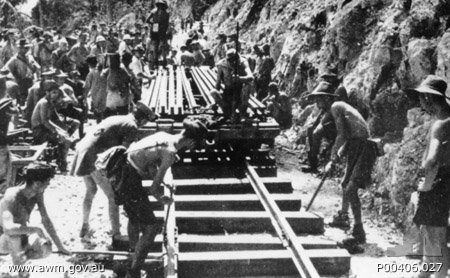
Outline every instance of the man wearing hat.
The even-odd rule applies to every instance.
[[[348,102],[348,94],[346,89],[341,83],[341,81],[337,74],[337,69],[327,69],[325,72],[320,75],[320,79],[331,84],[334,89],[334,94],[338,96],[339,100],[343,101]]]
[[[267,105],[267,108],[271,114],[280,126],[281,129],[289,129],[292,125],[292,107],[289,100],[288,96],[284,92],[282,93],[279,92],[277,84],[275,82],[271,82],[268,87],[269,95],[261,102]]]
[[[190,67],[195,65],[195,59],[193,55],[188,49],[186,45],[182,45],[180,49],[181,50],[180,59],[180,64],[187,67]]]
[[[321,82],[317,88],[310,95],[314,100],[323,113],[331,113],[332,119],[336,126],[337,135],[331,151],[331,158],[325,169],[325,174],[329,175],[335,164],[345,156],[346,158],[346,165],[345,174],[341,183],[343,191],[342,208],[329,225],[333,227],[349,228],[350,224],[348,214],[349,206],[351,207],[354,218],[354,222],[352,235],[357,243],[365,243],[366,237],[363,227],[361,211],[361,205],[358,193],[358,189],[363,189],[371,183],[371,172],[375,162],[377,154],[377,147],[375,143],[369,140],[370,134],[369,128],[366,122],[357,110],[348,104],[342,101],[335,101],[336,96],[331,85],[325,82]],[[316,129],[322,127],[320,123]]]
[[[191,45],[193,51],[193,55],[195,63],[195,64],[193,65],[198,66],[202,65],[205,59],[205,57],[201,50],[201,48],[200,44],[198,40],[196,40],[192,42]]]
[[[128,226],[128,234],[130,241],[130,248],[136,252],[131,265],[126,277],[140,277],[140,271],[155,237],[161,231],[161,223],[158,223],[153,212],[153,208],[148,199],[147,194],[142,185],[142,181],[148,179],[153,180],[150,190],[150,194],[154,196],[158,201],[167,204],[173,201],[170,197],[161,194],[160,188],[162,184],[172,190],[172,188],[163,182],[166,172],[177,160],[177,153],[183,151],[191,149],[201,142],[206,138],[208,131],[205,125],[198,120],[193,121],[186,119],[183,123],[184,130],[180,133],[174,135],[163,132],[159,132],[144,138],[130,146],[127,151],[127,158],[125,164],[117,174],[111,177],[117,192],[121,195],[121,202],[129,219]],[[142,236],[138,235],[142,232]]]
[[[134,54],[132,60],[130,64],[130,68],[135,76],[140,80],[142,85],[142,80],[145,79],[148,81],[152,80],[156,77],[156,73],[153,75],[148,75],[144,70],[145,64],[143,60],[143,56],[145,52],[145,50],[142,45],[138,45],[133,50]]]
[[[310,172],[314,173],[318,171],[319,161],[318,157],[320,152],[321,143],[324,138],[329,144],[333,145],[334,141],[336,137],[336,126],[330,111],[321,109],[318,106],[319,110],[319,114],[313,124],[307,128],[307,137],[309,149],[308,150],[308,160],[309,166],[302,167],[302,172]],[[321,81],[313,92],[319,91],[322,92],[328,92],[330,98],[333,102],[338,100],[338,96],[334,94],[334,89],[331,83]],[[309,100],[313,100],[314,96],[313,94],[307,95]]]
[[[67,41],[64,37],[58,41],[58,48],[52,52],[52,64],[54,69],[60,71],[67,72],[71,71],[73,67],[71,62],[67,55],[68,54],[69,46]]]
[[[36,57],[37,61],[40,65],[43,71],[45,71],[51,68],[52,66],[52,54],[55,49],[56,49],[55,45],[53,41],[53,36],[50,32],[46,31],[43,35],[43,39],[42,41],[38,43],[37,53]]]
[[[17,114],[19,110],[15,106],[12,99],[8,97],[3,96],[0,100],[0,165],[2,165],[0,168],[0,194],[3,194],[5,190],[9,185],[9,180],[12,166],[11,161],[11,155],[8,148],[8,130],[10,122],[12,116]],[[0,77],[0,94],[6,91],[6,77]]]
[[[122,43],[121,41],[119,45],[119,49],[118,51],[121,57],[126,52],[132,54],[132,45],[133,39],[129,34],[125,34],[123,38]]]
[[[97,190],[97,185],[101,188],[107,197],[109,202],[109,213],[113,235],[120,235],[120,230],[119,215],[117,206],[115,205],[113,192],[110,183],[96,169],[94,164],[98,154],[112,147],[121,145],[128,147],[130,143],[137,140],[138,128],[155,119],[154,113],[145,105],[141,102],[138,102],[133,112],[127,115],[113,116],[107,118],[101,122],[78,143],[76,149],[76,153],[71,173],[77,176],[82,176],[85,182],[86,188],[86,194],[83,203],[83,225],[80,232],[80,237],[84,237],[89,232],[89,217],[93,199]]]
[[[227,36],[223,33],[219,33],[221,34],[217,35],[217,39],[219,42],[219,43],[214,50],[214,61],[216,64],[219,63],[220,60],[225,59],[227,52]]]
[[[217,103],[222,106],[223,113],[225,118],[229,119],[233,122],[239,121],[239,117],[236,113],[236,109],[239,109],[240,115],[243,119],[246,115],[246,110],[248,103],[248,96],[243,93],[243,85],[252,81],[253,81],[253,76],[246,60],[240,57],[234,48],[227,51],[227,58],[220,61],[217,65],[218,72],[217,70],[216,90],[220,92],[222,84],[224,85],[223,95],[215,94],[212,95]],[[236,70],[236,65],[238,66],[237,71]]]
[[[1,49],[0,52],[0,67],[3,67],[17,52],[15,34],[14,30],[11,29],[6,32],[5,41],[5,43]]]
[[[424,171],[424,177],[418,185],[418,205],[414,216],[413,221],[419,227],[420,235],[420,242],[423,246],[423,263],[429,264],[442,265],[434,274],[434,277],[442,278],[447,277],[447,272],[449,268],[449,254],[447,246],[447,231],[450,205],[448,201],[450,197],[450,147],[448,143],[450,136],[450,111],[449,102],[450,98],[446,95],[447,87],[446,81],[440,77],[433,75],[429,75],[418,87],[412,90],[407,90],[408,96],[419,101],[421,106],[432,118],[431,127],[427,137],[427,143],[421,166]],[[419,277],[430,277],[433,271],[419,273]]]
[[[79,36],[78,41],[70,50],[67,55],[68,57],[74,65],[74,69],[78,70],[81,76],[81,79],[85,79],[89,71],[89,69],[86,63],[86,59],[90,52],[90,51],[87,45],[87,33],[81,33]]]
[[[97,59],[98,64],[102,66],[102,67],[106,67],[106,59],[107,47],[106,49],[107,43],[105,37],[101,35],[98,35],[95,40],[95,42],[92,47],[91,50],[90,55],[95,56]]]
[[[167,65],[166,57],[167,58],[166,47],[168,39],[168,35],[170,16],[169,12],[167,11],[168,5],[166,0],[158,0],[155,2],[156,8],[151,11],[146,21],[150,26],[151,47],[153,52],[152,54],[152,58],[155,62],[155,66],[158,66],[160,54],[162,56],[163,62],[163,66]]]
[[[11,254],[13,265],[23,265],[29,259],[38,259],[50,255],[52,251],[51,242],[41,227],[28,225],[31,214],[37,204],[41,219],[42,224],[59,251],[67,255],[71,254],[63,245],[49,216],[44,201],[44,193],[55,173],[54,167],[41,162],[33,162],[26,167],[24,173],[25,183],[21,185],[8,188],[0,202],[0,253],[5,254]]]
[[[275,67],[275,63],[274,59],[270,55],[270,44],[265,44],[262,49],[262,54],[261,61],[256,69],[255,80],[256,89],[257,93],[257,99],[262,100],[267,96],[268,92],[268,86],[271,81],[272,77],[271,75],[272,71]]]
[[[62,106],[61,104],[64,100],[64,94],[55,81],[47,80],[41,83],[42,89],[45,93],[45,97],[39,100],[33,111],[31,119],[31,125],[33,133],[33,140],[34,144],[41,144],[48,142],[56,146],[57,148],[57,161],[60,171],[63,172],[67,171],[67,155],[69,148],[72,143],[70,137],[74,130],[74,127],[72,130],[68,129],[62,121],[56,109]]]
[[[40,71],[40,66],[28,52],[31,46],[25,39],[20,39],[17,43],[18,50],[17,54],[12,57],[6,64],[4,67],[7,70],[14,76],[15,81],[19,86],[19,95],[18,102],[21,106],[24,104],[28,94],[28,90],[33,84],[33,75],[36,73],[38,76]]]
[[[31,117],[35,107],[41,98],[45,97],[45,92],[42,85],[45,80],[53,80],[54,78],[55,72],[53,71],[46,71],[41,74],[41,78],[40,82],[37,82],[29,89],[27,98],[26,102],[25,113],[25,120],[29,123],[27,124],[31,125]]]

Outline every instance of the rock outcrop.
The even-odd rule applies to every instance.
[[[241,38],[249,49],[254,44],[270,43],[272,47],[272,54],[278,62],[274,75],[282,78],[281,87],[292,97],[298,98],[317,84],[318,73],[329,67],[337,68],[354,105],[361,111],[369,111],[369,122],[372,134],[388,143],[385,147],[385,155],[378,160],[374,175],[375,184],[371,189],[371,205],[382,214],[386,207],[403,216],[411,192],[416,189],[416,183],[420,174],[419,167],[429,123],[429,119],[417,108],[410,110],[414,105],[408,102],[403,90],[409,87],[417,86],[427,74],[436,74],[450,80],[450,21],[450,0],[318,0],[314,1],[266,0],[257,1],[245,0],[219,0],[204,11],[213,31],[233,32],[237,21],[243,28]],[[299,124],[304,125],[312,111],[309,107],[306,111],[299,109],[296,118]],[[305,142],[301,138],[304,133],[302,126],[294,126],[300,137],[296,142]],[[401,217],[395,219],[400,223]]]

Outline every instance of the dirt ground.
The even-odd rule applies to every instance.
[[[81,209],[84,193],[84,184],[81,178],[64,175],[57,175],[50,185],[45,194],[46,205],[50,216],[64,245],[70,250],[82,250],[86,249],[105,250],[110,243],[108,214],[106,198],[102,192],[98,192],[94,201],[91,216],[91,227],[94,231],[88,240],[80,240],[78,234],[82,224]],[[364,211],[364,224],[367,234],[367,242],[365,246],[365,253],[352,256],[352,268],[350,277],[368,278],[373,277],[412,277],[410,273],[393,273],[377,272],[378,264],[393,263],[417,263],[417,261],[386,257],[386,249],[402,243],[402,237],[391,223],[381,223],[376,221],[369,211]],[[298,165],[298,153],[281,148],[277,148],[273,151],[278,163],[280,177],[290,177],[296,193],[302,198],[303,206],[307,205],[320,181],[319,177],[301,172]],[[338,180],[328,180],[324,185],[310,210],[324,217],[326,223],[330,222],[334,214],[339,210],[341,202],[340,197],[341,193]],[[55,265],[68,267],[75,264],[93,263],[92,257],[74,256],[64,256],[53,253],[49,258],[27,262],[31,265]],[[97,272],[53,273],[32,273],[30,277],[105,277],[112,277],[112,272],[108,270],[101,273]],[[323,237],[337,241],[343,240],[347,236],[344,231],[326,226]],[[0,277],[14,277],[18,274],[10,274],[6,268],[11,262],[9,256],[0,256]],[[30,225],[40,225],[39,213],[35,210],[31,216]],[[126,234],[126,218],[121,212],[122,234]],[[74,157],[72,152],[68,159],[70,160]]]

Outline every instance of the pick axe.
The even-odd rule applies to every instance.
[[[306,206],[306,211],[308,211],[312,205],[316,197],[321,189],[321,188],[326,180],[328,175],[325,173],[320,182],[319,185],[313,195],[307,207]]]

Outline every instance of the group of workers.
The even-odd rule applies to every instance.
[[[11,163],[7,135],[10,122],[17,123],[21,111],[23,122],[31,128],[35,145],[47,142],[57,147],[57,160],[60,173],[67,171],[67,153],[71,147],[76,150],[71,174],[82,177],[86,186],[80,237],[86,237],[91,231],[89,220],[93,199],[99,186],[108,198],[109,215],[113,237],[120,236],[119,206],[123,206],[129,220],[127,230],[133,255],[132,262],[127,271],[127,277],[138,277],[150,247],[162,225],[157,222],[141,181],[148,179],[154,180],[148,192],[165,205],[173,202],[172,198],[161,193],[161,185],[173,191],[164,181],[165,173],[177,160],[177,153],[200,146],[208,133],[208,129],[200,120],[185,120],[183,132],[174,135],[160,132],[137,141],[138,128],[157,117],[150,108],[140,101],[142,85],[156,77],[145,69],[169,65],[197,66],[205,65],[217,68],[216,86],[211,94],[227,120],[234,123],[247,118],[248,100],[252,93],[263,103],[283,130],[292,126],[292,107],[290,98],[278,89],[278,83],[271,78],[275,65],[268,45],[248,49],[246,54],[240,53],[243,45],[235,33],[229,36],[219,33],[213,52],[206,48],[203,25],[201,31],[191,30],[179,54],[169,46],[169,15],[167,1],[157,0],[155,9],[149,15],[145,26],[135,26],[134,34],[127,28],[120,34],[112,27],[102,23],[78,34],[78,42],[69,47],[67,39],[55,30],[43,32],[35,31],[32,44],[26,38],[16,39],[15,30],[4,32],[0,53],[0,163],[5,166],[0,169],[0,183],[8,186],[8,173]],[[366,243],[358,190],[371,185],[371,172],[380,150],[376,143],[370,140],[370,131],[364,115],[349,103],[347,93],[336,73],[331,70],[322,74],[319,83],[306,98],[317,107],[319,116],[308,129],[308,167],[305,171],[317,172],[322,140],[330,142],[329,161],[325,167],[325,175],[330,175],[336,163],[345,162],[345,174],[342,180],[342,207],[329,226],[346,229],[350,227],[349,208],[353,214],[352,240],[358,244]],[[443,258],[442,272],[448,268],[448,253],[446,247],[446,228],[449,211],[448,190],[447,134],[450,111],[445,94],[447,83],[439,77],[429,76],[418,88],[408,91],[434,118],[423,163],[425,178],[419,187],[419,205],[413,221],[420,227],[425,255],[442,250]],[[6,189],[0,203],[0,253],[11,254],[14,264],[22,264],[26,258],[47,256],[51,250],[51,244],[41,228],[26,225],[32,211],[37,203],[45,229],[59,251],[70,254],[61,242],[47,213],[43,198],[44,191],[57,170],[48,164],[36,162],[25,168],[23,184]],[[90,109],[98,124],[91,130],[85,133],[83,126]],[[78,129],[79,135],[77,141],[73,135]]]

